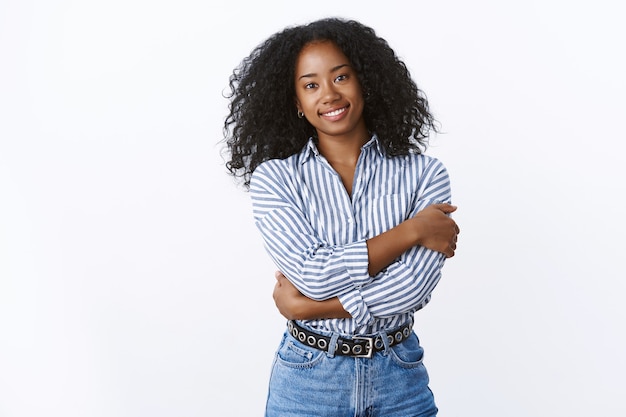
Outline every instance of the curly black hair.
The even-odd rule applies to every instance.
[[[244,187],[249,187],[250,177],[257,166],[268,159],[282,159],[299,152],[310,138],[316,135],[315,129],[303,118],[298,118],[295,105],[296,96],[294,82],[296,60],[303,47],[312,41],[332,41],[340,48],[350,61],[357,74],[362,89],[365,102],[363,114],[368,131],[376,133],[388,156],[405,155],[412,152],[420,153],[425,149],[430,132],[437,131],[436,121],[430,111],[426,96],[415,84],[404,62],[398,58],[386,40],[378,36],[373,29],[356,21],[337,18],[326,18],[303,25],[290,27],[273,35],[254,49],[235,69],[229,79],[230,94],[225,96],[230,100],[229,113],[224,122],[224,138],[230,158],[225,165],[232,175],[243,178]]]

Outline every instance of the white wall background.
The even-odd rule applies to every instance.
[[[449,168],[461,232],[457,257],[450,260],[430,306],[419,314],[417,328],[427,352],[426,361],[442,417],[624,416],[626,326],[623,205],[626,173],[622,142],[626,139],[624,25],[618,1],[371,1],[164,1],[130,0],[85,1],[3,0],[0,4],[0,417],[262,416],[271,359],[285,323],[272,305],[273,271],[252,223],[248,197],[226,174],[220,156],[221,129],[228,102],[221,96],[233,67],[260,41],[285,26],[331,15],[355,18],[375,28],[403,56],[446,131],[433,139],[429,154],[440,157]]]

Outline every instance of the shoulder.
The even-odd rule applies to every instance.
[[[292,193],[294,189],[298,188],[295,183],[297,176],[297,169],[300,159],[298,154],[282,159],[271,159],[264,162],[257,166],[251,176],[250,183],[250,190],[253,196],[260,193],[263,194],[268,193],[285,196],[284,194]]]
[[[291,174],[297,165],[298,155],[294,155],[284,159],[272,159],[265,161],[258,165],[252,174],[252,180],[264,177],[278,179],[282,178]]]
[[[312,145],[309,143],[300,150],[300,151],[285,158],[279,159],[278,158],[266,160],[257,166],[251,176],[251,183],[257,180],[261,179],[279,181],[293,180],[297,176],[297,172],[301,169],[300,166],[312,157]]]
[[[410,153],[406,155],[392,157],[391,159],[395,159],[401,163],[406,169],[412,170],[416,170],[421,173],[428,172],[432,172],[437,173],[442,171],[446,171],[446,168],[442,161],[435,157],[422,153],[418,153]]]

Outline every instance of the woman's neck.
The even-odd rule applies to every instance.
[[[366,131],[348,136],[322,136],[318,138],[318,149],[323,156],[328,160],[331,165],[338,164],[344,166],[350,166],[355,167],[359,157],[363,145],[369,141],[370,137],[369,132]]]
[[[323,136],[318,138],[318,149],[328,162],[339,175],[346,190],[349,196],[352,197],[352,188],[356,167],[361,151],[362,146],[368,142],[370,135],[366,130],[358,135],[346,136]]]

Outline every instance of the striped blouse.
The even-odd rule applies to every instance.
[[[373,334],[380,330],[398,327],[413,317],[414,312],[422,308],[429,302],[432,292],[440,278],[445,255],[420,246],[412,247],[375,276],[369,276],[366,240],[394,227],[432,203],[450,202],[451,194],[448,174],[443,164],[435,158],[420,154],[387,158],[375,134],[363,147],[357,163],[351,198],[347,192],[338,174],[320,153],[312,139],[299,153],[282,160],[269,160],[258,166],[252,175],[250,187],[255,224],[260,231],[267,251],[280,271],[306,296],[317,301],[337,297],[353,318],[304,321],[311,328],[347,334]]]

